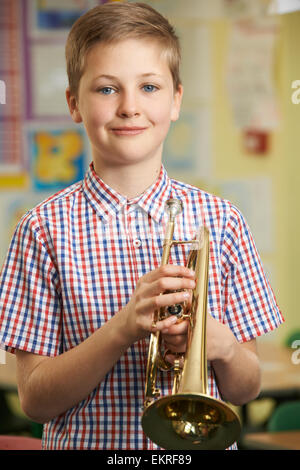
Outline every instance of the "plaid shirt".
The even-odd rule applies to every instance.
[[[167,216],[164,210],[165,203],[170,197],[182,199],[184,210],[178,217],[174,239],[190,239],[202,223],[210,229],[210,265],[208,303],[208,313],[230,328],[239,342],[244,342],[275,329],[283,320],[263,270],[250,232],[241,214],[232,204],[192,186],[170,179],[163,166],[156,182],[139,197],[128,200],[106,185],[96,174],[91,163],[84,180],[54,195],[26,214],[17,226],[1,275],[0,284],[0,342],[7,351],[24,350],[40,355],[55,356],[77,346],[127,304],[139,278],[160,265]],[[154,449],[158,448],[143,434],[140,423],[141,410],[143,405],[145,377],[149,338],[133,344],[119,360],[101,383],[81,402],[44,426],[43,449]],[[157,383],[163,395],[171,393],[173,372],[159,372]],[[170,262],[183,264],[186,260],[189,248],[183,245],[174,247]],[[220,398],[212,370],[208,363],[209,394]]]

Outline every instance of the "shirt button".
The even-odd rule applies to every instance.
[[[139,248],[142,244],[141,240],[137,239],[136,238],[133,242],[134,247]]]

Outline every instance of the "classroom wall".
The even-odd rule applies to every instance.
[[[252,177],[259,176],[267,176],[271,178],[272,184],[272,228],[274,240],[271,252],[260,252],[264,264],[272,267],[270,278],[277,299],[286,321],[273,336],[282,342],[289,333],[300,326],[298,307],[297,294],[300,278],[298,265],[300,260],[299,241],[300,230],[299,211],[299,201],[300,181],[299,177],[300,127],[300,105],[293,104],[291,100],[292,90],[291,86],[292,82],[300,77],[299,47],[300,39],[300,12],[280,16],[280,30],[275,52],[274,75],[274,81],[281,114],[281,121],[279,127],[270,134],[270,150],[265,157],[253,157],[246,153],[242,146],[242,134],[235,128],[231,115],[229,102],[220,77],[224,76],[224,64],[230,31],[230,23],[222,21],[213,23],[215,80],[214,123],[215,137],[214,141],[215,173],[217,179]]]
[[[300,42],[300,12],[282,16],[282,25],[283,29],[282,38],[282,73],[281,82],[282,104],[284,112],[284,122],[281,134],[277,137],[282,139],[282,150],[278,174],[278,181],[280,181],[280,172],[285,173],[285,203],[280,204],[281,214],[285,214],[286,226],[285,235],[280,246],[281,259],[282,265],[286,257],[285,265],[286,267],[282,274],[281,281],[285,288],[285,295],[284,300],[288,314],[288,320],[291,329],[300,327],[298,299],[300,280],[299,266],[300,256],[300,249],[299,245],[300,235],[299,203],[300,199],[300,163],[299,159],[300,151],[300,104],[293,104],[290,98],[290,85],[292,81],[299,80],[300,74],[299,46]],[[280,226],[280,219],[277,224]]]

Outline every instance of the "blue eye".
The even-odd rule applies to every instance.
[[[116,92],[115,91],[113,88],[109,87],[104,87],[98,90],[99,91],[103,94],[105,95],[109,95]]]
[[[147,84],[149,85],[144,85],[143,87],[144,91],[149,92],[147,93],[152,92],[157,90],[157,87],[153,85]]]

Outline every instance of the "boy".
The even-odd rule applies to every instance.
[[[210,228],[211,238],[209,300],[208,304],[207,349],[210,394],[241,405],[259,394],[260,374],[254,338],[273,329],[283,321],[262,269],[249,231],[240,213],[230,204],[189,185],[170,180],[161,162],[163,144],[171,122],[178,119],[183,90],[179,76],[180,53],[177,37],[167,20],[145,4],[112,3],[93,8],[75,23],[68,37],[66,52],[69,86],[66,94],[71,116],[75,123],[83,122],[91,143],[93,161],[84,180],[51,197],[24,216],[17,228],[1,276],[1,344],[17,356],[19,393],[23,410],[35,421],[44,423],[43,449],[153,449],[157,448],[142,432],[140,418],[144,397],[145,374],[150,333],[158,329],[162,331],[165,346],[173,352],[185,351],[187,322],[177,324],[174,316],[152,325],[155,308],[181,303],[195,286],[194,273],[183,267],[189,248],[179,247],[175,250],[170,264],[160,267],[166,217],[163,206],[170,197],[181,199],[184,208],[175,231],[175,238],[190,237],[190,231],[203,224]],[[160,372],[157,380],[164,396],[171,393],[172,372]]]

